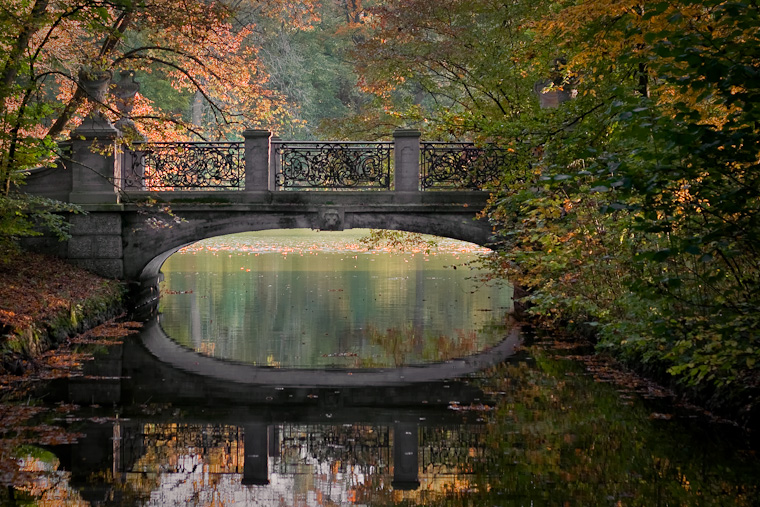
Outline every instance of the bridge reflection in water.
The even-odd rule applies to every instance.
[[[121,408],[118,418],[95,417],[82,421],[77,429],[86,435],[79,443],[55,449],[64,469],[71,471],[71,485],[77,488],[84,499],[94,501],[110,495],[115,505],[129,504],[139,497],[151,505],[182,504],[224,497],[230,503],[279,502],[317,505],[316,497],[336,503],[408,500],[415,503],[471,487],[473,469],[485,467],[486,427],[481,418],[492,402],[487,394],[467,381],[442,380],[369,387],[359,384],[318,387],[279,384],[261,385],[232,382],[196,374],[173,367],[157,359],[137,338],[109,348],[106,354],[86,364],[84,377],[70,379],[63,394],[67,403]]]
[[[484,424],[416,421],[412,422],[376,423],[351,422],[335,423],[305,423],[283,422],[272,424],[252,422],[241,425],[190,423],[116,423],[113,427],[114,448],[113,461],[114,478],[119,482],[136,485],[145,480],[165,480],[169,475],[179,480],[196,480],[195,475],[218,476],[207,481],[212,484],[227,474],[230,484],[244,486],[271,486],[270,493],[282,494],[306,478],[314,481],[314,489],[333,488],[339,497],[332,500],[346,500],[340,496],[368,495],[379,484],[390,490],[417,490],[423,482],[425,491],[450,492],[456,483],[469,484],[467,478],[476,463],[485,459]]]

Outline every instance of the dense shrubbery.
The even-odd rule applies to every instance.
[[[646,64],[648,89],[634,91],[624,84],[595,79],[586,81],[609,95],[603,107],[566,131],[547,140],[532,180],[506,194],[493,208],[494,217],[519,216],[517,223],[505,224],[505,260],[510,261],[510,274],[530,288],[534,314],[587,323],[598,328],[601,347],[608,347],[633,362],[644,363],[706,393],[739,395],[760,385],[756,364],[760,358],[760,266],[757,254],[760,247],[760,173],[758,169],[759,114],[755,105],[760,98],[757,27],[760,17],[757,7],[708,1],[696,9],[686,3],[678,9],[661,4],[646,6],[643,15],[631,14],[607,34],[629,41],[639,37],[645,43],[620,52],[616,65],[637,69]],[[565,105],[564,119],[586,112],[597,99],[581,98]]]
[[[385,101],[378,118],[393,111],[398,122],[415,121],[430,134],[468,136],[511,146],[521,162],[507,170],[487,212],[502,237],[501,255],[491,261],[495,270],[527,289],[532,314],[546,320],[594,328],[601,347],[698,390],[739,406],[750,390],[760,387],[758,334],[760,310],[760,173],[758,166],[760,139],[760,43],[756,29],[760,24],[760,7],[743,1],[615,2],[587,0],[573,4],[544,3],[538,8],[522,2],[504,4],[450,0],[422,9],[403,9],[417,0],[394,0],[375,12],[381,19],[363,62],[366,83]],[[554,109],[540,109],[532,89],[540,93],[559,89],[573,98]],[[431,99],[408,106],[416,83]]]

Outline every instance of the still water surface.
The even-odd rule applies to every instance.
[[[462,242],[440,239],[435,246],[403,252],[369,250],[359,242],[370,231],[360,230],[337,233],[300,230],[280,232],[256,232],[202,241],[173,255],[162,267],[165,279],[160,308],[162,329],[177,342],[206,355],[258,365],[298,368],[311,367],[384,367],[434,362],[471,354],[501,341],[505,336],[504,319],[513,304],[511,287],[504,284],[484,284],[478,277],[483,274],[467,264],[488,250]]]
[[[579,364],[529,340],[522,351],[498,365],[467,377],[371,388],[348,381],[341,387],[247,385],[201,376],[160,361],[146,346],[146,335],[95,351],[97,360],[86,363],[83,376],[42,386],[44,410],[35,422],[47,432],[63,429],[76,436],[76,442],[44,446],[30,441],[15,451],[24,472],[0,498],[43,505],[347,506],[352,505],[462,506],[597,505],[759,505],[760,461],[745,437],[729,425],[712,424],[692,412],[675,409],[669,401],[648,399],[632,388],[597,382]],[[449,344],[493,325],[491,318],[510,305],[489,289],[470,294],[475,284],[461,264],[470,245],[437,259],[419,254],[365,254],[349,247],[346,251],[309,253],[310,241],[265,239],[280,258],[283,241],[293,243],[287,259],[266,261],[259,242],[246,234],[234,251],[210,253],[208,246],[196,246],[167,264],[161,323],[172,337],[202,356],[260,364],[301,367],[322,364],[426,363],[438,359],[429,340],[450,347],[446,354],[459,354],[496,340],[491,334],[465,351]],[[253,336],[269,335],[281,337],[312,330],[326,337],[317,344],[294,342],[280,348],[276,339],[254,346],[244,344]],[[370,326],[383,334],[388,327],[414,345],[395,355],[371,340]],[[393,295],[394,304],[374,302],[364,283]],[[468,275],[441,288],[438,279],[462,271]],[[255,300],[268,309],[260,313],[247,305]],[[382,314],[398,319],[390,323],[371,320]],[[418,312],[412,303],[423,300],[431,306]],[[232,273],[241,273],[246,282],[231,282]],[[216,249],[231,241],[218,239]],[[183,315],[170,316],[176,307]]]

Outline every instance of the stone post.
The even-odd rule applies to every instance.
[[[267,193],[271,190],[270,185],[270,140],[271,132],[267,130],[262,130],[248,129],[243,132],[245,152],[245,184],[244,188],[246,193]]]
[[[401,202],[409,202],[417,198],[419,194],[420,182],[420,131],[408,129],[398,129],[393,132],[394,142],[394,189]]]
[[[122,188],[126,190],[142,190],[144,186],[144,158],[127,143],[142,143],[146,141],[145,137],[140,133],[131,117],[136,95],[140,88],[140,84],[135,79],[135,72],[131,70],[121,70],[120,75],[121,79],[116,83],[112,91],[120,117],[114,125],[121,133],[125,143],[121,145],[122,155],[121,163],[122,179]]]
[[[277,176],[281,169],[281,159],[275,150],[274,143],[283,140],[278,136],[272,136],[270,146],[270,153],[269,188],[274,191],[278,190],[277,180]]]
[[[116,83],[111,93],[115,98],[116,109],[118,109],[120,118],[116,122],[115,127],[121,131],[126,136],[134,136],[136,141],[144,141],[143,136],[139,133],[131,117],[132,112],[136,95],[140,88],[140,84],[134,79],[135,73],[130,70],[122,70],[120,73],[121,80]]]
[[[121,156],[117,156],[119,150],[115,143],[120,133],[103,114],[102,110],[106,94],[112,75],[111,70],[83,69],[78,74],[78,89],[84,93],[90,104],[91,110],[80,126],[71,133],[72,145],[72,189],[68,200],[78,204],[107,204],[119,202],[118,189],[121,177]]]
[[[122,158],[118,152],[117,141],[120,133],[107,119],[93,115],[86,118],[80,126],[72,132],[71,140],[72,148],[72,190],[69,196],[70,202],[80,204],[98,204],[119,203],[118,187],[120,186]]]
[[[535,83],[534,87],[534,91],[538,97],[540,106],[543,109],[558,108],[563,103],[573,98],[570,92],[561,87],[555,88],[551,88],[554,83],[550,80],[543,80]]]

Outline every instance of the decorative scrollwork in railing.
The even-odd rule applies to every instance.
[[[493,146],[477,147],[471,143],[456,143],[422,142],[421,147],[421,190],[448,189],[458,189],[481,190],[497,183],[503,168],[513,164],[514,154],[506,149]]]
[[[196,190],[213,189],[242,190],[244,185],[244,153],[243,142],[176,142],[174,143],[155,143],[135,145],[127,154],[123,177],[125,189],[160,190]]]
[[[283,189],[368,189],[389,190],[391,183],[391,159],[392,143],[384,142],[274,142],[273,146],[275,154],[277,187]]]

